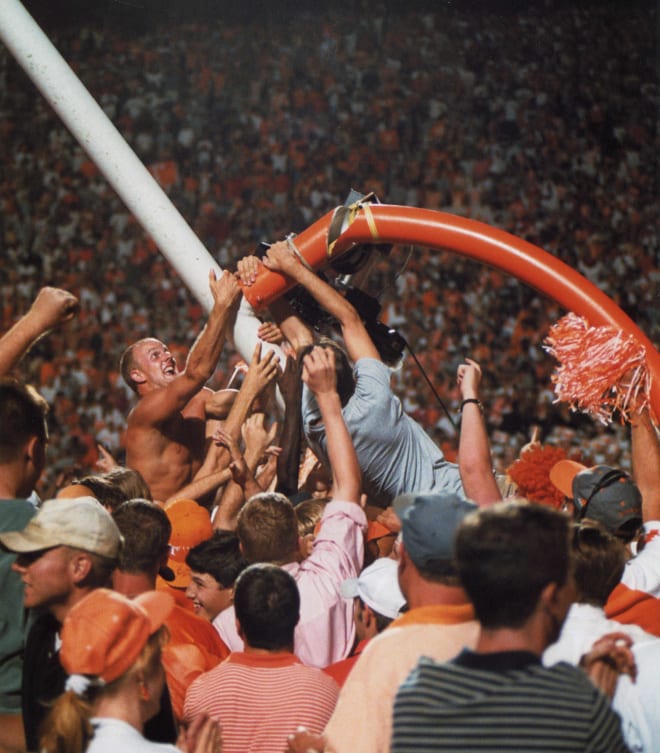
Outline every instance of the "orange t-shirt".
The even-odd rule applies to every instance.
[[[185,697],[188,687],[199,675],[212,669],[229,656],[229,651],[217,632],[209,621],[187,610],[176,604],[165,623],[170,635],[169,641],[164,648],[162,659],[166,674],[174,714],[178,722],[182,720]]]

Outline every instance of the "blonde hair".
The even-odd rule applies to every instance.
[[[329,498],[320,499],[312,498],[304,501],[298,504],[294,509],[298,525],[298,534],[301,538],[307,535],[314,534],[316,526],[320,520],[326,505]]]
[[[130,669],[117,679],[105,685],[92,681],[87,690],[81,695],[72,690],[67,690],[55,700],[41,728],[40,749],[41,753],[84,753],[92,740],[94,732],[91,722],[97,700],[102,695],[112,695],[118,693],[138,672],[152,673],[160,663],[161,649],[167,639],[167,629],[163,626],[150,636],[137,659]]]

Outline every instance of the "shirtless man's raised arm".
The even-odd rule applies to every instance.
[[[240,290],[236,278],[225,272],[218,280],[211,270],[209,282],[214,304],[204,328],[190,350],[183,370],[178,371],[175,360],[166,345],[153,338],[141,340],[129,347],[122,356],[121,369],[123,377],[141,399],[129,415],[125,437],[128,466],[140,471],[149,486],[155,500],[164,500],[188,483],[203,461],[205,432],[205,403],[204,384],[212,376],[225,342],[227,331],[240,296]]]

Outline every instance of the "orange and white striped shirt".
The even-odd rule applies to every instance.
[[[188,689],[184,707],[184,719],[189,722],[203,712],[220,721],[222,727],[223,753],[284,753],[287,747],[287,737],[301,725],[314,734],[320,734],[333,711],[338,697],[338,687],[335,681],[320,670],[303,665],[295,655],[290,653],[263,654],[235,652],[215,668],[197,678]]]

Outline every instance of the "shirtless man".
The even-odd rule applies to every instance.
[[[154,500],[164,501],[192,480],[205,458],[206,418],[224,418],[236,394],[234,390],[215,392],[203,386],[214,372],[239,300],[240,289],[233,275],[225,273],[218,279],[212,270],[209,275],[209,283],[214,303],[205,326],[190,350],[183,371],[177,368],[176,360],[166,345],[154,338],[145,338],[129,346],[122,355],[120,365],[122,377],[140,398],[128,417],[125,435],[126,465],[140,472],[149,486]]]

